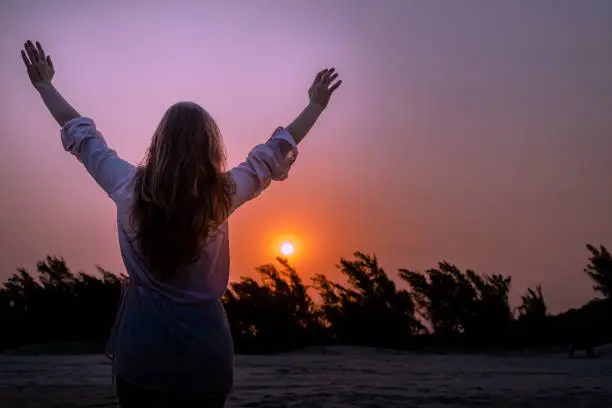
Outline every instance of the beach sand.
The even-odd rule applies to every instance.
[[[363,348],[341,347],[326,347],[270,356],[236,356],[235,390],[226,407],[328,407],[333,408],[356,407],[540,407],[612,407],[612,348],[604,349],[596,359],[569,359],[564,353],[488,355],[448,354],[439,355],[385,351]],[[117,407],[111,384],[111,367],[106,357],[98,355],[60,355],[32,356],[0,355],[0,407]]]

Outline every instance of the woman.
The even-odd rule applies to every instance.
[[[40,44],[28,41],[21,52],[30,80],[61,129],[63,147],[77,157],[91,175],[116,204],[119,241],[122,257],[129,276],[129,284],[125,287],[120,309],[108,346],[113,365],[116,392],[121,406],[199,406],[222,407],[233,383],[233,344],[221,300],[229,279],[228,217],[243,204],[260,194],[274,180],[284,180],[297,155],[297,147],[326,107],[332,94],[341,84],[333,68],[319,72],[309,90],[309,104],[287,128],[278,128],[266,142],[255,147],[244,162],[226,172],[223,143],[217,124],[204,109],[195,103],[181,102],[170,107],[156,129],[143,164],[137,167],[123,160],[109,147],[91,119],[81,116],[52,85],[54,66]]]

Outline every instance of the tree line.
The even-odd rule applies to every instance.
[[[333,344],[356,345],[404,349],[442,349],[456,348],[480,350],[567,346],[589,350],[598,345],[612,341],[612,258],[607,248],[587,245],[589,256],[583,275],[593,281],[593,290],[599,295],[578,309],[571,309],[556,315],[549,313],[541,285],[528,289],[514,309],[508,301],[512,277],[498,274],[490,275],[462,269],[445,261],[423,272],[400,269],[397,277],[407,285],[402,290],[380,265],[376,256],[357,251],[350,259],[341,258],[338,267],[347,282],[337,283],[319,273],[307,284],[285,258],[277,258],[277,263],[258,266],[256,277],[243,277],[230,285],[223,298],[237,353],[272,353],[308,346]],[[102,350],[114,321],[124,277],[98,267],[95,275],[71,272],[63,258],[50,256],[37,263],[35,276],[21,267],[0,288],[0,350],[37,343],[91,342]]]

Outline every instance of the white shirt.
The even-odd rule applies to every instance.
[[[109,147],[91,119],[80,117],[70,121],[60,130],[64,149],[77,157],[94,179],[116,204],[118,236],[122,257],[130,282],[125,291],[117,320],[108,345],[109,355],[113,357],[116,374],[140,387],[156,388],[175,385],[200,387],[204,381],[213,387],[226,388],[233,374],[227,364],[233,365],[233,348],[226,318],[220,300],[228,285],[230,267],[228,229],[227,220],[220,228],[220,233],[209,239],[199,260],[194,263],[173,284],[163,283],[155,278],[137,256],[134,241],[134,231],[130,223],[130,216],[136,167],[121,158]],[[267,188],[273,180],[284,181],[298,153],[296,143],[290,134],[282,128],[277,128],[268,141],[253,148],[244,162],[228,171],[235,183],[235,192],[232,202],[232,212]]]

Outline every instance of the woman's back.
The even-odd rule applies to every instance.
[[[117,204],[117,222],[119,243],[123,261],[129,276],[131,280],[148,289],[157,292],[162,296],[180,304],[194,304],[205,301],[220,299],[225,291],[229,280],[229,254],[228,221],[223,222],[218,228],[215,234],[207,239],[197,260],[185,267],[183,271],[162,280],[149,269],[138,246],[138,236],[132,223],[133,191],[129,185],[126,193]]]
[[[220,395],[226,395],[233,383],[233,347],[231,335],[220,299],[224,292],[229,278],[229,243],[227,233],[227,221],[220,226],[218,233],[208,239],[200,257],[182,272],[162,281],[149,270],[138,247],[137,233],[132,222],[132,214],[135,180],[131,180],[117,196],[117,229],[122,258],[129,278],[124,287],[117,319],[107,346],[107,353],[114,359],[114,371],[116,376],[142,389],[199,389],[204,384],[209,384],[206,388]]]
[[[133,212],[138,173],[134,167],[132,179],[127,178],[123,187],[115,193],[118,233],[121,253],[129,277],[115,327],[108,344],[108,354],[114,358],[117,376],[142,388],[167,389],[200,387],[204,384],[218,392],[227,392],[233,381],[233,345],[226,316],[220,300],[228,284],[230,267],[229,256],[228,221],[224,220],[206,240],[199,257],[180,272],[160,279],[148,266],[138,244],[138,232],[133,223]],[[245,161],[227,173],[235,187],[232,210],[261,193],[273,179],[283,180],[297,155],[297,148],[291,136],[282,128],[278,128],[267,142],[254,148]]]

